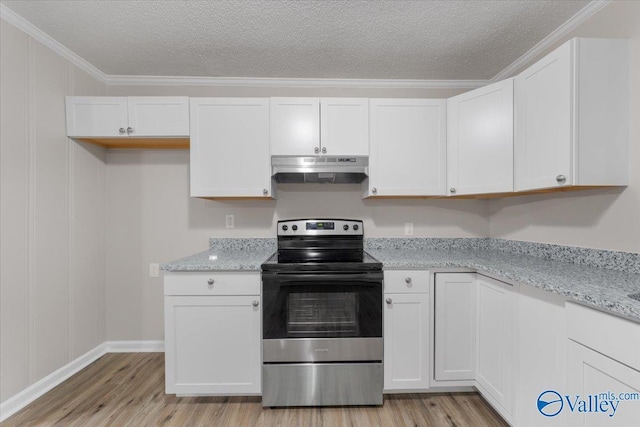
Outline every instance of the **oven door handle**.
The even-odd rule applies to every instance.
[[[375,283],[382,284],[382,274],[299,274],[288,274],[284,275],[280,274],[274,279],[278,284],[285,285],[289,285],[293,282],[336,282],[343,284],[346,282],[354,282],[350,285],[361,285],[357,282],[363,282],[362,286],[370,286]]]

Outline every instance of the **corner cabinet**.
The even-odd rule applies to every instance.
[[[476,377],[477,387],[481,393],[507,421],[513,422],[513,415],[514,393],[516,389],[515,361],[516,347],[515,343],[516,331],[516,320],[514,311],[516,291],[512,285],[485,276],[477,275],[477,309],[476,330],[477,348]]]
[[[261,393],[261,321],[260,272],[201,272],[195,273],[181,272],[165,274],[165,389],[167,394],[188,395],[257,395]]]
[[[370,171],[368,181],[365,185],[363,197],[388,196],[440,196],[446,194],[446,100],[440,99],[370,99]]]
[[[369,107],[367,98],[271,98],[271,155],[278,156],[315,156],[319,155],[338,156],[367,156],[369,152]]]
[[[476,374],[476,273],[437,273],[435,277],[435,334],[434,343],[435,357],[434,380],[439,381],[448,381],[475,380]]]
[[[107,146],[120,148],[153,146],[171,148],[188,148],[189,126],[189,97],[66,97],[66,115],[67,137]],[[151,140],[145,144],[144,140]]]
[[[269,149],[269,98],[190,98],[191,143],[190,160],[190,197],[215,198],[273,198]]]
[[[515,107],[516,131],[514,164],[515,191],[521,191],[572,186],[597,186],[628,185],[629,105],[629,89],[628,42],[624,40],[590,39],[577,38],[566,43],[530,67],[515,78]]]
[[[384,272],[384,366],[384,392],[412,392],[429,389],[429,368],[430,364],[429,349],[429,271],[412,271],[389,270]]]
[[[513,79],[508,79],[447,99],[447,192],[449,196],[513,192]]]

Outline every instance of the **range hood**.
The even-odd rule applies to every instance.
[[[324,183],[341,184],[360,183],[367,178],[368,172],[368,157],[349,156],[341,157],[294,157],[272,156],[272,171],[273,179],[279,183]]]

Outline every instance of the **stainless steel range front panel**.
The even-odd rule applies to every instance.
[[[383,361],[383,340],[380,336],[373,338],[314,338],[292,339],[271,339],[263,340],[263,362],[267,363],[296,362],[325,362],[348,361]]]
[[[383,363],[334,363],[326,364],[310,363],[308,364],[271,364],[263,365],[263,386],[262,403],[264,407],[287,406],[326,406],[349,405],[383,405]]]

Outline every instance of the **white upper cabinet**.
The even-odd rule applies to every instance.
[[[508,79],[447,99],[447,191],[450,196],[490,193],[509,192],[513,191],[513,79]]]
[[[139,136],[189,136],[189,97],[127,97],[130,134],[131,137]]]
[[[516,77],[515,88],[515,190],[519,191],[572,186],[628,185],[628,142],[629,124],[628,43],[623,40],[591,39],[573,39],[552,52]]]
[[[369,151],[368,114],[368,99],[364,98],[271,98],[271,155],[308,156],[320,155],[359,156],[367,156]]]
[[[370,99],[370,170],[368,184],[364,191],[364,197],[377,196],[420,196],[445,195],[446,181],[446,100],[434,99]]]
[[[98,136],[107,137],[127,137],[126,130],[128,126],[128,106],[126,97],[66,97],[66,119],[67,135],[70,137],[94,137]]]
[[[191,138],[190,165],[191,197],[272,197],[271,184],[271,169],[269,151],[269,98],[190,98],[191,120]]]
[[[66,97],[66,108],[67,134],[69,137],[88,138],[169,137],[189,137],[189,106],[188,97]]]
[[[369,152],[369,104],[367,98],[320,98],[321,110],[321,134],[320,141],[322,154],[344,156],[367,156]]]
[[[320,153],[320,135],[319,131],[320,121],[320,98],[271,98],[270,102],[271,114],[271,155],[311,156]]]

